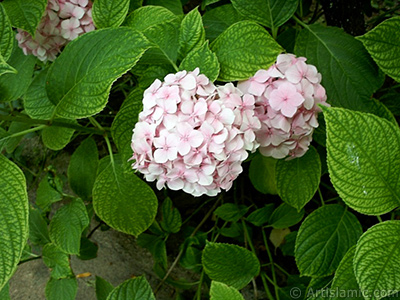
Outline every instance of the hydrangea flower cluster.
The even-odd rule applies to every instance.
[[[302,156],[307,151],[311,141],[313,130],[318,127],[317,114],[321,111],[317,104],[329,105],[326,102],[326,93],[321,83],[321,75],[314,66],[305,63],[306,57],[297,57],[292,54],[282,54],[277,57],[277,62],[267,70],[260,70],[248,80],[238,83],[238,87],[243,93],[255,96],[255,113],[261,123],[261,129],[256,132],[256,140],[260,145],[259,151],[265,156],[269,156],[278,159],[284,158],[288,156],[293,158]]]
[[[25,55],[32,54],[39,58],[42,61],[54,61],[61,48],[70,41],[74,39],[83,33],[91,31],[95,29],[92,18],[92,2],[88,0],[49,0],[45,12],[37,29],[34,38],[27,32],[19,29],[16,36],[20,48],[22,48]]]
[[[232,182],[242,171],[241,163],[249,156],[246,150],[254,151],[257,147],[255,132],[261,128],[261,124],[254,112],[255,98],[251,95],[244,95],[231,83],[217,87],[196,69],[192,72],[182,71],[175,74],[170,74],[165,77],[163,82],[157,80],[144,92],[143,105],[143,110],[139,115],[139,121],[134,128],[132,137],[133,161],[133,168],[143,173],[147,181],[157,181],[157,188],[162,189],[165,185],[174,190],[182,189],[186,192],[195,196],[205,195],[214,196],[223,189],[227,190],[232,186]]]

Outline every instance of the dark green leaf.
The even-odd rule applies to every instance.
[[[256,210],[249,215],[246,219],[249,222],[256,226],[261,226],[268,222],[274,210],[274,206],[273,204],[269,204],[261,208]]]
[[[41,212],[38,209],[30,208],[29,215],[29,239],[32,244],[40,245],[44,245],[50,242],[47,223],[42,216]]]
[[[222,220],[230,222],[236,222],[247,213],[249,207],[248,207],[244,205],[238,205],[231,203],[227,203],[218,207],[214,212],[214,214],[221,218]]]
[[[66,278],[72,276],[72,271],[70,266],[69,255],[65,253],[53,244],[49,243],[43,247],[42,254],[43,261],[51,270],[51,278],[57,279]]]
[[[182,4],[180,0],[161,0],[163,1],[157,0],[146,0],[145,3],[147,5],[159,5],[164,7],[168,9],[172,12],[177,15],[182,15],[183,13]]]
[[[10,295],[9,287],[9,283],[7,283],[0,291],[0,300],[11,300]]]
[[[70,141],[75,131],[74,129],[66,127],[56,126],[52,125],[47,127],[42,130],[42,140],[45,146],[50,149],[55,151],[63,149]],[[77,125],[76,120],[60,119],[55,120],[61,121],[68,124]]]
[[[39,186],[36,192],[36,205],[37,205],[44,211],[45,211],[49,210],[49,206],[53,203],[57,202],[61,200],[62,200],[62,196],[60,192],[51,185],[50,186],[49,179],[49,175],[43,178],[39,184]],[[60,179],[58,177],[54,177],[56,181],[60,182]]]
[[[4,60],[4,61],[8,61],[11,55],[13,49],[14,43],[14,33],[12,29],[10,21],[2,4],[0,2],[0,53]]]
[[[304,215],[304,210],[297,211],[296,209],[291,206],[286,204],[287,203],[282,203],[279,207],[275,209],[270,218],[269,223],[273,228],[277,229],[281,229],[290,227],[296,224],[301,221]]]
[[[5,146],[7,153],[12,153],[18,146],[24,137],[26,135],[21,134],[21,135],[13,137],[6,139]],[[16,133],[22,132],[30,128],[31,126],[30,124],[19,122],[15,122],[13,121],[8,129],[7,135],[18,134]]]
[[[178,210],[179,209],[174,208],[171,200],[168,196],[164,201],[161,207],[162,216],[162,220],[160,223],[161,227],[168,233],[175,233],[179,232],[180,229],[182,224],[181,216]]]
[[[0,55],[0,76],[4,74],[10,73],[13,74],[17,74],[17,70],[12,67],[6,63],[6,62],[1,54]]]
[[[78,284],[76,278],[69,278],[57,279],[51,278],[48,282],[46,286],[45,292],[47,300],[74,300],[76,296],[78,287]]]
[[[98,248],[97,244],[84,237],[81,238],[81,243],[79,255],[77,257],[82,260],[89,260],[93,259],[97,257]]]
[[[129,9],[130,0],[119,0],[115,1],[103,0],[98,0],[94,2],[92,10],[93,21],[97,29],[98,28],[119,27],[124,21]]]
[[[104,279],[98,276],[96,276],[95,287],[97,300],[107,300],[108,295],[109,295],[114,288],[114,286]]]

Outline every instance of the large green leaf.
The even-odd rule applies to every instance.
[[[100,112],[106,105],[112,83],[119,77],[135,65],[138,60],[149,47],[149,43],[141,34],[130,28],[122,27],[120,28],[109,28],[90,32],[68,44],[62,53],[52,65],[49,70],[47,77],[47,93],[49,98],[57,107],[56,109],[59,116],[67,118],[84,118]]]
[[[180,70],[184,70],[191,71],[195,69],[195,68],[199,68],[201,74],[203,74],[207,76],[212,83],[218,78],[220,67],[217,57],[209,48],[208,42],[205,42],[200,48],[192,50],[188,55],[184,58],[179,67]]]
[[[1,238],[0,247],[0,291],[5,285],[13,274],[20,259],[29,234],[28,223],[29,209],[25,178],[21,170],[13,163],[2,155],[0,155],[0,185],[1,189],[0,202],[0,234]]]
[[[92,10],[93,21],[96,27],[96,28],[119,27],[124,21],[129,9],[130,0],[119,0],[115,1],[103,0],[98,0],[94,2]]]
[[[254,0],[250,1],[244,0],[232,0],[232,3],[235,9],[245,16],[260,23],[261,24],[273,29],[278,27],[282,25],[288,20],[289,20],[296,10],[298,5],[298,0]]]
[[[194,49],[199,48],[204,44],[205,40],[205,32],[202,21],[202,18],[197,8],[195,8],[186,15],[183,19],[180,28],[179,38],[179,42],[180,46],[179,53],[183,58]]]
[[[339,205],[325,205],[314,211],[303,221],[298,232],[295,247],[295,256],[297,265],[301,275],[316,277],[320,277],[329,275],[333,273],[348,250],[351,246],[355,245],[359,237],[362,233],[362,228],[357,218],[343,207]]]
[[[204,270],[209,277],[213,280],[221,282],[236,288],[240,289],[247,285],[260,271],[260,264],[255,254],[246,249],[233,244],[213,243],[207,243],[202,255],[202,261]]]
[[[76,296],[78,288],[78,284],[76,278],[69,278],[57,279],[51,278],[48,282],[46,286],[45,291],[46,299],[49,300],[74,300]]]
[[[311,25],[300,31],[296,41],[295,52],[296,54],[307,58],[307,62],[316,66],[322,75],[322,83],[326,90],[329,101],[332,105],[362,111],[371,111],[371,96],[379,87],[382,83],[379,79],[377,67],[361,43],[351,36],[345,33],[342,29],[317,25]]]
[[[72,155],[68,169],[68,176],[69,184],[71,188],[75,193],[81,197],[86,198],[91,197],[94,183],[96,177],[99,160],[97,146],[95,142],[92,138],[88,138],[82,142]]]
[[[388,75],[400,83],[400,50],[399,52],[400,44],[400,17],[393,17],[393,18],[386,20],[370,31],[358,38],[364,45],[378,66]]]
[[[383,298],[385,293],[388,295],[400,290],[400,263],[399,259],[400,253],[400,221],[387,221],[376,225],[370,228],[362,235],[357,244],[354,260],[354,270],[357,281],[362,291],[367,291],[371,299],[378,299]]]
[[[362,213],[372,215],[379,215],[389,212],[400,204],[400,151],[400,132],[398,127],[386,120],[369,114],[337,108],[323,109],[327,128],[327,161],[331,180],[340,197],[352,208]]]
[[[251,161],[250,165],[249,174],[251,182],[256,189],[260,192],[266,194],[270,194],[275,195],[277,194],[276,175],[276,168],[277,160],[273,158],[264,156],[258,153]]]
[[[230,287],[223,283],[221,282],[213,281],[211,282],[210,293],[210,300],[244,300],[243,296],[242,296],[238,290],[232,287]]]
[[[143,299],[150,300],[156,300],[150,286],[146,279],[141,276],[126,281],[117,287],[111,292],[107,298],[107,300],[145,300]]]
[[[122,162],[118,159],[106,168],[98,175],[94,184],[93,193],[93,206],[97,215],[110,226],[119,231],[137,236],[149,227],[153,223],[157,210],[157,199],[151,188],[134,174],[132,170],[126,171]]]
[[[310,149],[306,152],[304,156],[287,161],[283,160],[278,160],[276,167],[276,180],[278,193],[283,201],[299,210],[303,208],[313,197],[319,185],[321,173],[321,164],[318,152],[314,147],[310,147]]]
[[[265,29],[257,24],[250,21],[242,21],[232,25],[217,38],[210,46],[211,50],[216,54],[219,61],[221,70],[218,79],[222,81],[228,81],[245,80],[254,75],[260,69],[267,69],[274,63],[278,54],[284,50],[281,47],[269,34]]]
[[[50,149],[55,151],[63,149],[70,141],[75,131],[74,129],[65,127],[55,126],[48,126],[42,130],[42,140],[45,146]],[[76,120],[62,119],[57,120],[70,124],[77,124]]]
[[[10,21],[2,4],[0,2],[0,53],[1,55],[4,59],[4,61],[7,61],[11,55],[13,49],[14,43],[14,33],[12,29]]]
[[[150,5],[139,8],[132,13],[127,17],[125,21],[125,25],[139,31],[143,31],[150,27],[167,22],[172,21],[176,19],[176,15],[169,10],[163,7],[159,6],[152,6]]]
[[[6,102],[15,100],[19,98],[24,95],[27,89],[31,83],[36,59],[34,56],[30,55],[28,56],[24,55],[22,51],[19,47],[15,46],[12,53],[10,59],[6,62],[18,72],[5,74],[0,77],[0,102]]]
[[[17,70],[8,64],[6,62],[1,54],[0,55],[0,76],[7,73],[17,74]]]
[[[47,5],[47,0],[31,0],[27,1],[25,0],[4,0],[2,3],[11,21],[13,26],[17,28],[23,29],[29,33],[33,36],[35,35],[36,29],[41,19]]]
[[[72,275],[72,271],[70,266],[69,255],[67,254],[51,243],[49,243],[43,247],[42,254],[43,261],[51,270],[51,278],[58,279],[64,278],[68,277]]]
[[[353,259],[355,254],[356,246],[351,247],[343,258],[338,267],[332,282],[331,289],[332,291],[336,292],[336,297],[331,297],[330,300],[342,299],[342,300],[346,299],[363,300],[363,298],[356,279],[353,268]],[[343,297],[337,294],[337,291],[343,292],[342,291],[346,292],[346,297]]]
[[[86,208],[82,200],[80,199],[74,199],[73,201],[57,210],[55,214],[51,220],[49,228],[50,238],[56,246],[66,253],[71,254],[79,254],[80,246],[80,240],[82,232],[89,224],[89,220]]]

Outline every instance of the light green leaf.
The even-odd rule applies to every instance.
[[[79,254],[80,246],[80,240],[82,232],[89,224],[89,220],[86,208],[82,200],[80,199],[75,199],[71,202],[58,209],[51,220],[49,228],[50,238],[56,246],[66,253],[71,254]]]
[[[267,27],[272,29],[280,27],[282,25],[292,17],[296,10],[298,5],[298,0],[254,0],[250,1],[242,0],[232,0],[232,3],[235,9],[242,14],[250,19],[254,20]]]
[[[29,33],[33,36],[35,36],[36,29],[41,19],[47,5],[47,0],[28,0],[30,1],[22,0],[4,0],[2,3],[13,26],[17,28],[23,29]]]
[[[48,69],[45,69],[36,76],[31,83],[23,97],[24,103],[24,107],[26,112],[31,118],[36,119],[42,119],[49,120],[52,116],[55,109],[55,105],[50,101],[47,95],[46,88],[46,80]]]
[[[341,29],[333,27],[317,25],[308,26],[300,32],[296,40],[295,51],[296,55],[307,57],[307,63],[315,65],[322,76],[322,83],[326,90],[329,100],[332,105],[362,111],[371,111],[371,96],[381,85],[379,78],[377,67],[361,43]]]
[[[7,63],[17,71],[17,73],[11,73],[5,74],[0,77],[0,102],[6,102],[15,100],[19,98],[24,95],[32,80],[32,77],[36,60],[34,56],[30,55],[28,56],[24,55],[22,51],[19,47],[15,46],[10,58]]]
[[[208,42],[205,42],[200,48],[192,50],[183,60],[178,68],[181,70],[193,71],[197,66],[200,70],[200,73],[207,76],[212,83],[218,78],[220,67],[217,57],[213,52],[209,49]]]
[[[205,32],[202,21],[202,18],[197,8],[195,8],[186,15],[183,19],[181,23],[179,35],[179,45],[180,43],[179,53],[181,57],[184,57],[193,50],[199,48],[204,44],[205,40]]]
[[[0,231],[1,235],[0,252],[0,290],[2,290],[16,269],[27,240],[29,232],[29,222],[28,224],[29,209],[25,178],[21,170],[12,162],[2,155],[0,155],[0,184],[1,188],[0,203]]]
[[[9,287],[9,283],[7,283],[0,291],[0,300],[11,300],[10,295]]]
[[[130,170],[125,172],[124,167],[121,161],[117,160],[114,164],[107,167],[98,175],[94,184],[93,193],[93,206],[97,215],[106,223],[111,227],[122,232],[137,236],[149,227],[152,223],[155,217],[157,210],[157,199],[154,193],[148,185],[140,179]]]
[[[172,21],[176,19],[176,15],[169,10],[163,7],[159,6],[152,6],[150,5],[139,8],[131,13],[125,20],[125,25],[134,29],[141,32],[153,26]]]
[[[331,289],[333,291],[339,291],[339,292],[343,291],[347,293],[347,297],[342,297],[336,293],[336,297],[330,297],[331,300],[342,299],[352,299],[356,300],[357,299],[362,300],[365,298],[362,295],[354,273],[353,266],[353,259],[355,254],[356,246],[351,247],[343,258],[338,267],[332,282]]]
[[[146,0],[145,3],[147,5],[159,5],[164,7],[168,9],[172,12],[177,15],[182,15],[183,13],[182,4],[180,0],[161,0],[163,1],[157,0]]]
[[[46,299],[49,300],[74,300],[76,296],[78,288],[78,284],[76,278],[69,278],[57,279],[51,278],[48,282],[46,286],[45,291]]]
[[[0,5],[0,53],[4,60],[4,61],[8,61],[11,55],[13,49],[14,43],[14,33],[12,29],[10,21],[2,4],[1,2]]]
[[[4,74],[10,73],[15,74],[17,74],[17,70],[12,67],[6,63],[3,57],[0,53],[0,76]]]
[[[223,5],[210,10],[206,12],[203,16],[203,21],[205,29],[206,35],[206,39],[213,41],[223,32],[229,27],[235,23],[245,20],[245,17],[241,15],[235,10],[231,4],[226,4],[228,5]]]
[[[65,127],[56,126],[52,125],[47,127],[42,130],[42,140],[45,146],[50,149],[55,151],[63,149],[70,141],[75,131],[74,129]],[[76,120],[60,119],[55,119],[69,124],[77,124]]]
[[[327,128],[327,161],[331,180],[340,197],[352,208],[362,213],[370,215],[379,215],[389,212],[400,204],[400,161],[400,132],[398,127],[386,120],[369,114],[336,108],[323,109]]]
[[[174,207],[172,202],[170,198],[169,197],[164,200],[164,201],[161,207],[162,216],[162,220],[160,223],[161,227],[168,233],[178,233],[182,225],[182,221],[181,216],[178,209]]]
[[[92,138],[88,138],[82,142],[72,155],[68,168],[68,176],[69,184],[72,190],[79,196],[83,198],[88,198],[92,195],[92,191],[96,176],[99,162],[98,151],[97,146],[95,142]]]
[[[274,204],[271,203],[263,207],[256,210],[249,215],[246,219],[249,222],[256,226],[261,226],[268,222],[274,210]]]
[[[362,36],[358,37],[379,67],[388,75],[400,83],[400,50],[399,52],[400,44],[400,17],[393,17],[387,20],[386,20]]]
[[[214,214],[221,218],[222,220],[230,222],[236,222],[247,213],[249,207],[248,207],[244,205],[238,205],[231,203],[225,203],[217,208],[214,212]]]
[[[254,187],[260,192],[264,194],[270,194],[275,195],[277,194],[276,179],[276,166],[277,160],[273,158],[264,156],[258,153],[252,160],[250,164],[249,175],[251,181]]]
[[[299,211],[312,199],[319,185],[321,173],[321,164],[318,152],[314,147],[310,147],[310,149],[306,152],[304,156],[290,160],[278,160],[276,167],[276,180],[278,193],[282,200],[295,208]]]
[[[231,286],[235,288],[240,289],[247,285],[253,277],[257,276],[260,270],[260,264],[255,254],[246,249],[233,244],[213,243],[208,243],[203,251],[202,260],[204,270],[209,277],[213,280],[221,282]]]
[[[304,210],[302,208],[299,212],[294,208],[286,203],[282,203],[279,207],[275,209],[271,216],[269,220],[269,224],[274,228],[277,229],[281,229],[290,227],[300,222],[303,218],[304,214]]]
[[[72,276],[72,271],[70,266],[69,255],[65,253],[53,244],[49,243],[43,247],[42,253],[43,261],[51,270],[51,278],[57,279],[66,278]]]
[[[219,61],[221,70],[218,79],[222,81],[228,81],[245,80],[254,75],[260,69],[267,69],[275,62],[277,55],[283,51],[281,47],[269,34],[264,28],[250,21],[243,21],[234,24],[225,31],[211,44],[210,48],[216,54]]]
[[[69,43],[57,59],[50,68],[47,77],[47,93],[50,100],[57,106],[56,110],[58,115],[65,118],[82,118],[90,116],[99,112],[104,108],[108,100],[110,90],[113,82],[128,70],[133,67],[149,46],[148,41],[139,33],[130,28],[123,27],[119,28],[109,28],[90,32]]]
[[[97,29],[98,28],[119,27],[124,21],[129,9],[130,0],[115,0],[111,1],[107,0],[98,0],[93,3],[92,13],[93,21]]]
[[[244,299],[240,292],[236,289],[232,287],[230,287],[223,283],[221,282],[213,281],[211,282],[210,293],[210,300],[244,300]]]
[[[95,288],[97,300],[106,300],[108,296],[114,288],[114,286],[104,279],[96,275]]]
[[[343,207],[339,205],[325,205],[314,211],[303,221],[298,232],[295,247],[295,258],[300,274],[304,276],[319,277],[330,275],[336,270],[340,262],[350,247],[356,244],[359,237],[362,233],[362,228],[357,218]]]
[[[44,245],[50,242],[47,223],[42,216],[40,210],[32,208],[30,208],[29,213],[29,240],[32,244],[39,245]]]
[[[144,300],[142,299],[151,300],[156,300],[150,286],[146,279],[141,276],[126,281],[117,287],[111,292],[107,298],[107,300]]]
[[[62,185],[62,183],[59,177],[50,178],[50,174],[47,174],[40,182],[38,188],[36,192],[36,205],[44,211],[48,211],[51,204],[59,201],[62,200],[62,196],[60,192],[55,187],[57,186],[54,186],[50,185],[49,180],[54,180],[54,185],[59,184],[57,185]]]

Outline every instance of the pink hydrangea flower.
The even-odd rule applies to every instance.
[[[321,75],[317,70],[315,66],[306,64],[306,58],[296,56],[292,54],[282,54],[277,57],[277,62],[267,70],[260,70],[249,80],[239,82],[238,87],[244,94],[252,95],[255,99],[255,113],[261,123],[261,129],[255,132],[255,140],[260,146],[259,150],[263,155],[273,157],[277,159],[301,157],[308,150],[314,129],[318,127],[317,114],[321,111],[317,104],[322,104],[327,106],[325,90],[321,84]]]
[[[92,6],[92,2],[87,0],[49,0],[45,11],[37,29],[35,35],[35,40],[28,32],[19,29],[16,37],[19,46],[23,51],[25,55],[33,54],[42,61],[54,61],[56,57],[60,52],[62,47],[66,45],[70,41],[76,38],[83,33],[91,31],[95,29],[91,14]]]
[[[223,189],[228,190],[232,186],[232,182],[242,171],[241,163],[249,156],[246,150],[255,151],[258,145],[255,132],[261,128],[261,123],[255,114],[255,104],[254,97],[250,95],[243,96],[242,92],[230,83],[218,88],[196,69],[192,72],[181,71],[175,74],[170,74],[165,77],[163,82],[157,80],[144,92],[143,105],[143,110],[139,115],[139,121],[134,128],[132,137],[133,163],[132,167],[142,173],[147,181],[157,181],[156,188],[161,189],[166,186],[173,190],[182,190],[195,196],[205,195],[214,196]]]

